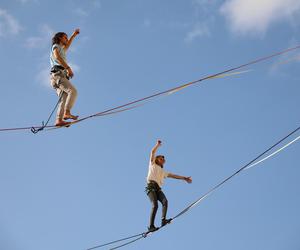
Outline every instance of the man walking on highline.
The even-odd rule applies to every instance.
[[[159,229],[154,225],[156,213],[158,208],[158,201],[162,202],[162,217],[161,226],[165,226],[166,224],[170,223],[172,219],[166,219],[167,210],[168,206],[168,202],[166,197],[161,189],[161,187],[165,178],[171,178],[183,180],[188,183],[192,183],[192,177],[186,177],[177,175],[167,172],[163,169],[165,161],[164,155],[156,155],[157,148],[161,146],[161,142],[159,139],[156,144],[151,151],[149,167],[147,179],[147,184],[146,191],[149,198],[152,204],[152,209],[150,217],[150,224],[148,228],[149,232],[153,232]]]
[[[63,32],[59,32],[54,35],[52,39],[52,44],[50,56],[51,70],[51,85],[55,90],[60,99],[59,101],[56,119],[55,126],[65,126],[71,123],[64,120],[77,120],[79,116],[72,115],[71,110],[74,104],[77,97],[77,91],[76,89],[69,80],[71,78],[74,76],[73,72],[71,68],[68,64],[66,58],[66,52],[72,43],[75,37],[80,33],[80,29],[76,29],[73,33],[69,40],[67,34]]]

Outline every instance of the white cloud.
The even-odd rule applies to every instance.
[[[190,43],[199,38],[204,37],[210,36],[212,34],[211,30],[215,20],[215,8],[217,1],[218,0],[193,0],[192,2],[194,13],[194,18],[195,20],[187,25],[185,23],[185,25],[188,29],[188,30],[185,36],[184,40],[186,43]]]
[[[3,37],[9,35],[15,35],[19,34],[22,29],[22,28],[18,21],[10,14],[5,10],[0,8],[0,37]]]
[[[69,64],[72,69],[74,73],[78,73],[80,70],[80,66],[72,62],[69,62]]]
[[[208,25],[205,23],[197,22],[191,30],[187,33],[185,38],[185,42],[189,42],[188,43],[193,41],[197,38],[205,36],[209,36],[210,35],[210,31]]]
[[[37,73],[36,77],[36,81],[41,85],[45,87],[52,88],[50,82],[50,72],[49,67],[46,67],[42,69]]]
[[[29,48],[44,48],[48,46],[51,42],[51,38],[55,32],[49,25],[45,24],[39,28],[39,31],[40,35],[38,36],[34,36],[27,38],[25,42],[25,46]]]
[[[220,12],[224,15],[228,22],[231,30],[238,33],[243,34],[249,33],[264,34],[271,25],[277,22],[282,21],[290,21],[292,17],[300,13],[300,0],[228,0],[220,7]]]

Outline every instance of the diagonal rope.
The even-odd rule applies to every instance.
[[[188,86],[193,85],[202,81],[219,76],[220,75],[234,71],[256,63],[267,60],[274,57],[281,55],[300,48],[300,44],[298,46],[286,49],[282,51],[263,57],[254,60],[244,64],[225,70],[221,72],[210,75],[194,81],[172,88],[171,89],[156,93],[152,95],[136,100],[127,103],[101,112],[82,118],[81,121],[91,118],[95,116],[121,108],[140,102],[150,99],[151,99],[157,96],[165,94],[169,92],[171,92],[179,88],[182,88]]]
[[[244,64],[234,67],[231,68],[218,73],[213,74],[194,81],[189,82],[173,88],[160,92],[151,95],[143,98],[132,101],[127,103],[95,114],[88,116],[84,117],[78,121],[83,121],[104,113],[108,112],[131,105],[137,103],[142,102],[146,100],[151,99],[158,96],[163,95],[176,90],[179,88],[184,88],[188,86],[193,85],[200,82],[228,73],[257,63],[289,52],[300,48],[300,44],[298,46],[286,49],[282,51],[266,56],[259,58]]]
[[[250,164],[253,164],[255,162],[264,155],[270,151],[285,140],[300,130],[300,126],[294,130],[284,137],[275,143],[270,147],[266,150],[260,154],[248,163],[246,164],[234,173],[228,177],[212,188],[207,192],[180,212],[175,216],[172,218],[173,220],[177,218],[185,213],[190,209],[198,204],[204,199],[232,178],[238,174],[242,171],[253,165]],[[267,157],[263,160],[265,160],[270,157]],[[263,161],[259,161],[260,164]],[[256,165],[259,163],[255,164]]]
[[[155,232],[151,232],[147,231],[142,233],[130,236],[116,240],[103,244],[95,246],[91,248],[85,249],[88,250],[92,250],[98,248],[99,248],[110,245],[120,242],[128,240],[130,240],[131,241],[125,242],[127,243],[122,243],[122,244],[109,249],[112,250],[117,249],[122,247],[133,243],[146,237]],[[163,226],[159,227],[158,228],[157,230],[161,229]],[[134,239],[132,238],[136,238]]]
[[[103,111],[95,114],[89,115],[78,120],[77,122],[80,122],[103,114],[130,106],[134,104],[142,102],[146,100],[152,99],[155,97],[166,94],[169,92],[175,91],[180,88],[184,88],[191,85],[194,85],[201,82],[211,78],[215,78],[223,74],[225,74],[245,67],[248,66],[267,60],[300,48],[300,44],[299,46],[292,47],[270,55],[259,58],[238,66],[230,68],[221,72],[206,76],[200,79],[184,84],[178,86],[167,90],[155,93],[149,96],[144,97],[136,100],[131,101],[122,105],[117,106]],[[30,127],[26,127],[4,128],[0,128],[0,132],[10,131],[29,130],[33,127],[32,126]],[[46,126],[43,128],[51,128],[56,127],[53,125],[49,125],[51,126]],[[42,126],[33,126],[37,129],[44,127]]]
[[[272,157],[280,152],[286,148],[293,144],[300,139],[300,136],[297,137],[293,140],[289,142],[280,148],[269,155],[258,161],[252,164],[245,168],[245,170],[249,169],[255,166]]]
[[[230,76],[232,76],[240,74],[246,73],[252,70],[250,70],[250,69],[248,70],[240,71],[236,71],[236,72],[220,74],[215,76],[210,77],[206,80],[215,79],[222,78]],[[194,83],[192,81],[192,83],[184,85],[185,86],[180,86],[173,90],[168,91],[166,94],[168,95],[176,93],[176,92],[181,90],[187,87],[188,87]]]
[[[127,111],[143,106],[146,103],[141,103],[139,104],[133,105],[126,108],[118,109],[113,111],[105,112],[107,113],[96,114],[95,117],[106,116],[116,114]],[[245,70],[243,71],[233,72],[233,73],[218,75],[220,76],[210,78],[210,79],[221,78],[236,75],[249,72],[251,70]],[[176,91],[171,91],[166,94],[170,95],[173,94],[176,92],[181,90],[183,88],[181,87],[175,90]],[[79,120],[75,120],[77,121],[70,122],[72,123],[67,125],[68,126],[72,125],[79,122],[81,121]],[[47,131],[61,128],[59,127],[56,127],[47,129],[45,130]]]
[[[138,238],[122,244],[118,246],[111,248],[110,249],[110,250],[114,250],[125,246],[133,243],[146,237],[142,236]]]
[[[141,239],[141,237],[144,238],[144,234],[146,233],[141,233],[127,237],[116,240],[103,244],[92,247],[87,249],[88,250],[92,250],[98,248],[99,248],[110,245],[120,242],[134,238],[140,237]]]

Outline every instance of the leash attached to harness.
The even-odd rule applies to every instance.
[[[49,117],[48,118],[46,123],[45,124],[43,120],[42,123],[43,124],[39,127],[32,127],[31,130],[32,133],[36,134],[41,131],[44,130],[45,126],[46,128],[53,114],[60,102],[62,98],[62,92],[60,92],[59,97],[59,99],[56,104]],[[63,66],[57,65],[56,65],[52,67],[50,71],[50,74],[54,74],[63,73],[66,78],[69,79],[69,77],[67,73],[66,74],[66,70]],[[58,88],[59,86],[58,82],[55,87]]]
[[[45,126],[46,128],[53,114],[56,109],[62,98],[62,93],[61,91],[59,98],[59,99],[56,104],[54,108],[48,118],[46,123],[45,124],[43,120],[42,123],[43,124],[39,127],[31,127],[31,132],[35,134],[36,134],[41,131],[44,130]]]

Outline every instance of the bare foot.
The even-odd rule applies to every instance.
[[[65,114],[63,118],[65,120],[72,119],[73,120],[77,120],[78,118],[79,117],[71,114]]]
[[[69,127],[71,123],[70,122],[66,122],[62,120],[60,121],[56,121],[55,126],[59,127],[66,126],[64,127]]]

